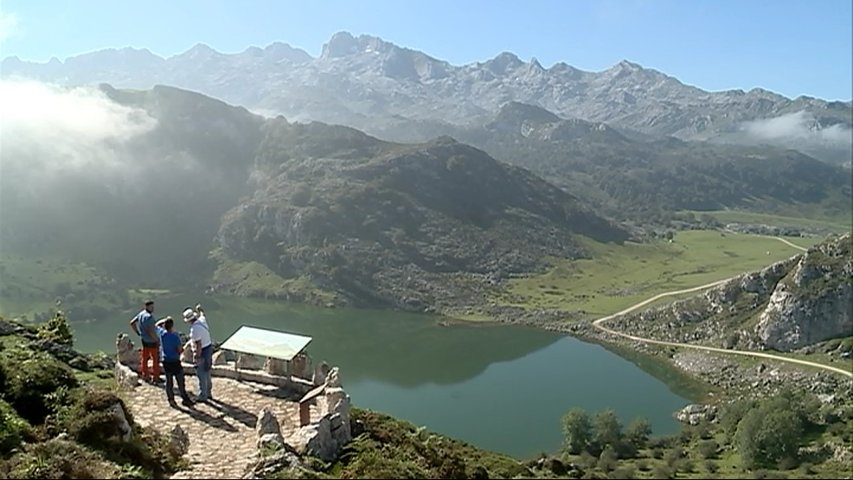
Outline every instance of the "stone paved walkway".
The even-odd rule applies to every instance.
[[[190,462],[190,469],[178,473],[171,478],[241,478],[257,455],[255,425],[258,413],[265,407],[270,409],[278,418],[284,438],[298,429],[298,398],[293,394],[272,386],[214,377],[212,392],[215,400],[207,404],[199,403],[189,408],[181,406],[173,408],[168,405],[163,387],[142,384],[125,395],[134,418],[141,426],[154,428],[167,436],[177,423],[186,432],[190,439],[188,452],[185,458]],[[187,389],[192,398],[197,386],[197,379],[193,376],[187,376]],[[320,416],[317,406],[311,405],[312,421],[318,420]],[[180,398],[176,393],[176,400],[180,403]]]

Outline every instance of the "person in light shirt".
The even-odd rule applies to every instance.
[[[196,366],[197,376],[199,384],[199,394],[196,401],[201,402],[207,402],[212,400],[212,381],[211,376],[213,347],[208,324],[202,310],[200,315],[192,308],[186,308],[182,315],[186,323],[189,324],[190,332],[190,342],[193,353],[193,362]]]

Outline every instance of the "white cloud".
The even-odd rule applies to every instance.
[[[836,124],[828,127],[820,126],[813,115],[805,111],[801,111],[772,118],[750,121],[742,123],[742,130],[758,140],[777,140],[813,142],[821,144],[828,144],[839,147],[849,147],[853,138],[853,133],[849,127],[841,124]]]
[[[0,3],[0,44],[8,38],[18,33],[20,22],[18,16],[12,13],[4,12],[2,8],[2,3]]]
[[[0,80],[0,173],[6,186],[36,179],[40,185],[72,176],[94,179],[107,178],[117,181],[135,172],[135,163],[127,148],[132,140],[156,127],[156,121],[144,111],[120,105],[112,101],[101,91],[92,87],[66,88],[32,81]]]

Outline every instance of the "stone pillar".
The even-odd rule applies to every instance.
[[[290,374],[296,377],[300,378],[304,378],[307,365],[307,359],[305,355],[300,353],[293,357],[290,363]]]
[[[283,360],[267,357],[265,361],[264,367],[264,371],[271,375],[282,376],[286,376],[288,372],[287,371],[287,362]]]
[[[330,370],[328,364],[324,361],[319,364],[315,369],[312,381],[314,385],[318,386],[326,383],[326,378]]]
[[[226,355],[224,351],[220,350],[213,354],[212,359],[212,364],[215,365],[226,365],[227,363],[226,359]]]
[[[237,358],[236,363],[236,368],[243,369],[251,369],[256,370],[260,367],[258,359],[253,355],[246,354],[240,353]]]

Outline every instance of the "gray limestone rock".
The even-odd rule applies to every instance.
[[[187,434],[180,425],[176,424],[170,432],[170,445],[178,455],[184,455],[188,452],[190,440]]]
[[[267,408],[262,409],[257,418],[256,425],[256,432],[259,438],[266,434],[281,434],[281,429],[277,417]]]

